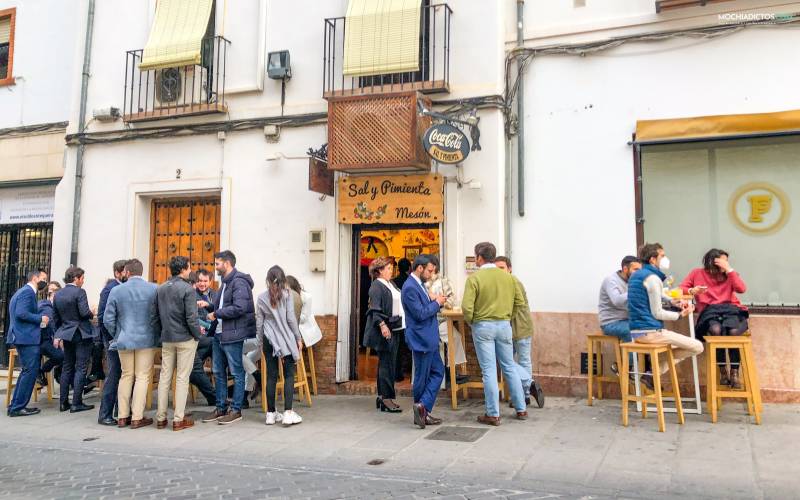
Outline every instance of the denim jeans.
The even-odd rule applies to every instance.
[[[631,342],[632,340],[629,323],[629,320],[622,320],[618,321],[615,321],[601,326],[601,330],[604,335],[617,336],[620,340],[620,342]]]
[[[525,338],[513,341],[513,350],[516,357],[517,370],[519,374],[525,396],[529,396],[531,381],[532,383],[532,370],[531,351],[532,337]]]
[[[13,398],[10,405],[7,410],[9,413],[21,410],[26,407],[29,402],[33,392],[41,361],[40,345],[19,345],[15,346],[18,354],[20,364],[22,369],[17,381],[13,394]]]
[[[472,325],[472,333],[476,354],[481,368],[485,399],[486,415],[499,418],[499,392],[497,376],[497,364],[498,364],[508,384],[513,406],[518,412],[525,411],[526,407],[520,375],[513,358],[513,351],[512,330],[510,321],[480,321]]]
[[[601,330],[604,335],[619,337],[620,342],[632,342],[632,338],[629,324],[629,320],[618,320],[601,326]],[[634,358],[633,353],[629,353],[629,366],[634,367]],[[648,356],[646,358],[645,371],[649,372],[650,361]]]
[[[234,380],[234,389],[231,408],[234,412],[241,412],[245,394],[245,371],[242,363],[243,341],[225,344],[221,344],[216,336],[213,338],[212,351],[213,372],[215,379],[216,401],[216,408],[222,412],[227,411],[227,368],[229,368]]]

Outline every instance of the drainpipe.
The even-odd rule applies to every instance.
[[[86,112],[91,53],[95,4],[95,0],[89,0],[85,40],[80,99],[80,108],[78,120],[78,131],[79,137],[86,132]],[[78,240],[80,225],[82,190],[84,145],[81,141],[78,146],[76,158],[75,187],[70,261],[73,266],[78,264]]]
[[[520,217],[525,216],[525,183],[524,168],[525,164],[524,123],[524,86],[522,62],[518,59],[517,68],[518,73],[517,112],[518,123],[517,138],[517,163],[518,177],[517,181],[518,187],[518,213]],[[522,47],[524,44],[524,0],[517,0],[517,47]]]

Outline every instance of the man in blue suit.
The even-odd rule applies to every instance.
[[[11,403],[7,410],[7,415],[11,417],[28,416],[37,414],[41,411],[37,408],[27,408],[39,370],[41,359],[40,345],[41,339],[41,327],[47,325],[49,318],[38,313],[37,294],[47,287],[47,274],[40,270],[32,270],[27,272],[26,277],[29,282],[12,295],[9,306],[10,329],[7,338],[7,343],[15,347],[19,357],[22,370],[17,380]]]
[[[423,429],[428,425],[438,425],[442,420],[432,416],[431,413],[444,376],[444,365],[439,353],[439,335],[437,315],[447,297],[440,295],[429,295],[423,284],[429,280],[436,269],[429,256],[424,254],[416,257],[412,266],[412,272],[403,285],[401,297],[406,323],[405,340],[412,353],[414,366],[413,389],[414,405],[413,409],[415,425]]]
[[[97,315],[101,339],[106,350],[107,370],[106,378],[104,382],[102,395],[98,418],[98,424],[109,426],[118,426],[118,421],[113,417],[114,409],[117,404],[117,396],[119,380],[121,376],[121,370],[120,359],[117,351],[108,349],[110,342],[113,341],[113,337],[106,328],[104,324],[104,315],[110,293],[113,288],[127,281],[128,276],[125,270],[127,259],[115,261],[113,267],[114,279],[109,279],[100,293]]]

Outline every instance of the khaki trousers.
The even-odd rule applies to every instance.
[[[158,405],[156,417],[158,421],[165,421],[167,417],[167,412],[172,379],[174,371],[176,380],[174,399],[174,422],[181,422],[184,418],[189,386],[189,378],[193,367],[198,341],[193,339],[183,342],[163,342],[160,377],[158,385]]]
[[[119,355],[121,367],[121,375],[118,387],[118,418],[129,418],[133,420],[139,420],[143,418],[147,392],[149,387],[154,361],[155,349],[149,348],[148,349],[130,350],[119,351]]]
[[[662,329],[650,332],[643,336],[636,338],[635,342],[644,344],[661,343],[667,343],[671,345],[674,360],[676,364],[691,356],[701,354],[704,349],[701,342],[688,336],[667,330]],[[659,356],[660,371],[663,375],[669,369],[668,360],[665,354]]]

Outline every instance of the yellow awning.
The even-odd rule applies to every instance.
[[[139,66],[140,70],[147,70],[201,64],[201,44],[207,28],[212,7],[213,0],[158,0],[155,19],[143,55],[142,61]]]
[[[419,70],[419,44],[421,9],[421,0],[349,0],[345,24],[344,55],[344,74],[348,76],[362,76],[394,73]]]
[[[636,130],[636,142],[650,142],[671,140],[713,138],[717,137],[800,131],[800,110],[787,111],[768,113],[728,115],[720,115],[686,118],[637,121]]]

